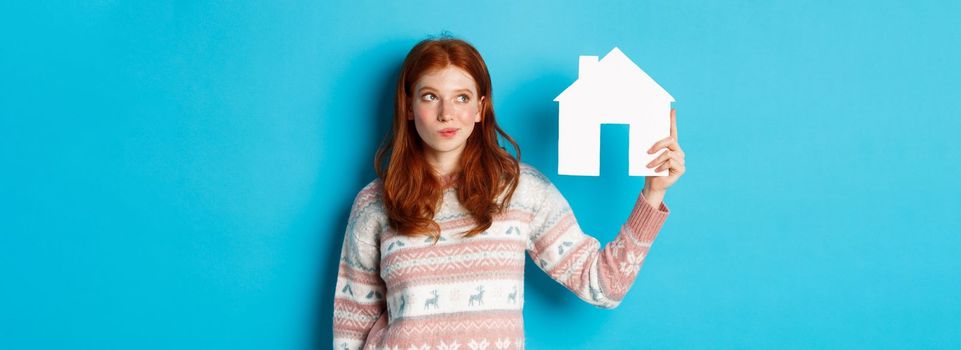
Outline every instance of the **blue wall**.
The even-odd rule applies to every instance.
[[[447,30],[476,44],[492,71],[497,117],[522,146],[522,159],[549,174],[570,201],[583,228],[605,242],[615,236],[644,180],[627,177],[627,127],[604,126],[602,177],[556,176],[556,95],[576,78],[578,54],[602,55],[617,45],[677,98],[679,138],[687,154],[688,172],[666,196],[672,213],[626,301],[617,310],[595,310],[531,265],[527,271],[526,328],[531,349],[632,348],[956,348],[961,346],[961,218],[961,140],[961,30],[958,1],[623,1],[606,4],[419,2],[12,1],[0,6],[0,348],[282,349],[329,348],[333,286],[346,219],[354,194],[373,177],[371,156],[389,123],[393,78],[405,52],[421,38]]]

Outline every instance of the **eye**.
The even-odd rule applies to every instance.
[[[471,99],[466,94],[462,94],[457,97],[457,101],[460,102],[467,102]]]
[[[436,100],[436,96],[432,93],[427,93],[422,95],[422,100],[427,101],[431,101]]]

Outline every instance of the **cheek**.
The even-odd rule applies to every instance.
[[[413,116],[414,119],[419,121],[428,120],[432,114],[432,108],[428,105],[415,104],[412,108]]]
[[[423,138],[425,135],[426,130],[431,129],[430,125],[435,118],[430,118],[430,108],[420,107],[415,105],[412,109],[414,127],[418,134]]]
[[[460,117],[466,120],[468,119],[472,121],[480,109],[476,106],[465,106],[459,110]]]

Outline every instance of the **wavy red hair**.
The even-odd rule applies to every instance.
[[[384,199],[389,225],[400,234],[408,236],[426,235],[434,238],[435,243],[439,239],[440,227],[433,219],[444,190],[442,181],[426,161],[423,154],[425,146],[408,115],[414,85],[423,74],[452,65],[462,69],[471,75],[477,84],[478,96],[486,97],[480,102],[481,119],[467,140],[459,162],[460,167],[454,181],[458,200],[474,219],[476,226],[464,233],[463,237],[470,237],[489,229],[495,215],[505,210],[518,184],[520,168],[520,150],[516,142],[497,125],[493,108],[491,79],[486,64],[477,50],[470,44],[460,39],[446,37],[437,39],[425,39],[414,46],[405,58],[397,81],[392,129],[379,148],[375,157],[375,169],[383,183]],[[513,146],[517,159],[498,143],[498,134]]]

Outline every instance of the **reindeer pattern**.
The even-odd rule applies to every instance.
[[[523,294],[521,285],[515,279],[492,279],[472,284],[453,284],[435,283],[440,275],[434,275],[430,282],[406,284],[398,291],[388,291],[386,298],[377,291],[363,290],[361,295],[357,289],[345,293],[357,292],[361,296],[370,301],[384,298],[388,304],[391,320],[432,314],[450,312],[477,311],[519,307],[522,303]],[[436,242],[433,238],[420,236],[414,237],[403,236],[393,233],[383,236],[380,245],[381,255],[386,256],[394,254],[403,254],[407,251],[423,250],[427,247],[457,244],[469,239],[512,240],[521,240],[527,244],[527,237],[521,225],[515,222],[510,222],[503,224],[495,224],[477,236],[469,238],[464,238],[454,232],[443,232]],[[383,264],[386,259],[382,259],[381,276],[386,278],[384,271],[389,271],[392,267],[389,263]],[[517,251],[518,259],[523,259],[527,252]],[[430,257],[442,262],[444,257]],[[402,275],[392,274],[395,278],[403,279]]]

